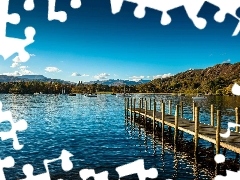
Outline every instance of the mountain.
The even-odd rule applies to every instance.
[[[99,81],[101,80],[86,82],[83,84],[99,84],[111,86],[127,85],[136,85],[146,83],[151,81],[149,80],[141,80],[137,81],[123,80],[118,79],[114,80],[115,79],[111,79],[107,80]]]
[[[30,75],[14,76],[0,75],[0,82],[13,82],[28,81],[32,81],[49,82],[57,82],[67,84],[73,84],[72,82],[66,81],[59,79],[54,79],[48,78],[42,75]]]
[[[16,77],[22,79],[35,80],[47,80],[48,78],[42,75],[24,75],[20,76],[18,76]]]
[[[230,64],[232,63],[225,63],[221,64],[218,64],[212,67],[209,67],[205,69],[192,69],[182,72],[170,77],[161,79],[156,79],[146,84],[142,85],[138,85],[137,88],[140,92],[147,92],[145,91],[153,92],[151,91],[160,92],[166,92],[170,93],[174,92],[189,93],[195,93],[199,92],[209,94],[231,94],[231,88],[234,82],[240,82],[240,63]]]

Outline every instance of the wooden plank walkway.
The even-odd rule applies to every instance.
[[[174,128],[176,133],[176,129],[177,127],[177,131],[182,131],[191,135],[195,136],[197,140],[198,141],[198,138],[205,140],[214,144],[216,144],[216,154],[220,153],[219,146],[219,145],[222,147],[237,153],[240,154],[240,133],[236,132],[231,132],[231,133],[230,137],[226,138],[224,138],[220,137],[218,132],[222,133],[226,133],[226,129],[220,129],[220,125],[216,127],[209,125],[201,123],[200,124],[198,119],[198,124],[196,123],[196,119],[195,121],[182,118],[179,116],[178,111],[174,113],[178,115],[177,120],[178,122],[176,126],[176,116],[165,114],[165,110],[164,109],[164,114],[163,116],[162,112],[151,110],[146,110],[146,108],[135,108],[135,102],[134,100],[134,105],[132,107],[132,101],[131,99],[131,103],[129,107],[129,99],[125,105],[125,115],[130,115],[130,120],[132,116],[139,114],[150,119],[155,122],[160,122],[162,125],[162,115],[164,118],[164,125],[166,125]],[[220,119],[218,123],[219,125],[220,123]],[[198,126],[198,127],[196,130],[196,126]],[[195,132],[197,131],[197,135]],[[219,144],[218,146],[217,148],[217,144]],[[198,143],[198,142],[197,142],[196,147]]]

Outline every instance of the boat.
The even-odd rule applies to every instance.
[[[204,96],[200,93],[201,94],[197,94],[197,96],[191,98],[194,100],[206,100],[207,98],[208,97]]]
[[[178,93],[178,96],[185,96],[185,94],[183,93]]]
[[[76,94],[72,93],[70,93],[69,96],[76,96]]]
[[[97,94],[93,94],[89,93],[90,94],[85,94],[86,97],[97,97]]]
[[[120,97],[131,97],[131,94],[123,93],[122,94],[118,94],[115,96]]]
[[[111,93],[111,95],[117,95],[115,93]]]
[[[131,97],[131,94],[127,93],[126,94],[126,89],[124,85],[124,93],[117,94],[116,96],[119,97]]]

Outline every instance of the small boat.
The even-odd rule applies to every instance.
[[[85,94],[86,97],[97,97],[97,94],[93,94],[89,93],[91,94]]]
[[[69,96],[76,96],[76,94],[72,93],[70,93]]]
[[[120,97],[131,97],[131,94],[128,94],[124,93],[122,94],[118,94],[115,96]]]
[[[185,96],[185,94],[183,93],[178,93],[178,96]]]
[[[131,94],[127,93],[126,92],[126,87],[124,85],[124,93],[118,94],[115,96],[120,97],[131,97]]]
[[[203,94],[199,94],[196,96],[191,98],[194,100],[206,100],[207,98],[208,97],[201,95]]]
[[[117,95],[115,93],[111,93],[111,95]]]

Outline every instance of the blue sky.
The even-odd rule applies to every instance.
[[[25,48],[32,56],[28,61],[23,63],[13,64],[13,60],[17,54],[15,54],[6,60],[0,57],[0,74],[40,74],[48,77],[66,80],[74,82],[83,81],[88,81],[100,79],[127,79],[131,80],[140,79],[151,79],[165,75],[174,74],[191,69],[206,68],[227,61],[233,63],[240,62],[239,44],[240,42],[240,35],[236,36],[231,36],[238,22],[234,17],[227,15],[226,20],[222,23],[216,22],[213,18],[214,14],[218,11],[218,7],[205,3],[198,16],[205,18],[208,22],[206,27],[202,30],[197,29],[187,15],[183,7],[178,8],[169,12],[173,22],[166,26],[160,24],[161,13],[147,8],[145,17],[141,19],[136,18],[133,14],[136,5],[124,1],[121,11],[117,14],[112,14],[111,9],[110,0],[82,0],[82,6],[78,9],[74,9],[70,7],[70,0],[61,1],[57,0],[56,9],[65,11],[67,14],[67,21],[63,23],[56,21],[48,21],[47,17],[48,11],[48,0],[35,0],[35,10],[27,12],[23,8],[24,0],[10,0],[9,13],[18,13],[21,17],[21,22],[17,25],[7,24],[7,36],[11,37],[24,38],[24,29],[28,26],[34,27],[36,31],[35,39],[34,43]]]

